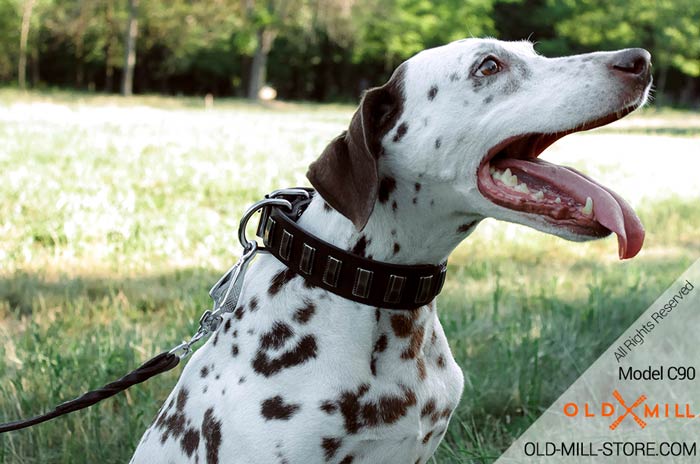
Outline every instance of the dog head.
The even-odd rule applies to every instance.
[[[388,172],[399,179],[410,181],[420,178],[437,192],[441,207],[467,216],[490,217],[518,223],[571,240],[582,241],[617,233],[621,259],[634,256],[641,248],[645,232],[639,220],[624,199],[579,172],[540,160],[537,156],[558,139],[570,133],[595,128],[625,116],[646,102],[651,82],[649,53],[641,49],[601,52],[551,59],[538,55],[529,42],[504,42],[491,39],[466,39],[421,52],[403,63],[385,85],[367,91],[346,132],[336,138],[310,167],[308,177],[327,202],[361,229],[367,223],[377,199],[380,174]]]

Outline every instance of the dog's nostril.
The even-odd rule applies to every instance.
[[[613,65],[614,68],[621,71],[637,75],[642,73],[646,67],[646,61],[642,58],[638,58],[631,61],[624,62]]]
[[[636,75],[640,75],[644,74],[648,71],[650,64],[650,55],[645,49],[630,49],[617,53],[610,64],[613,69],[629,74]]]

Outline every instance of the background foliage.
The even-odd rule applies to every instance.
[[[697,106],[700,95],[700,3],[693,0],[440,0],[151,0],[0,0],[0,82],[17,82],[23,16],[27,23],[26,66],[28,83],[35,87],[56,86],[116,93],[123,73],[129,4],[135,4],[138,27],[134,88],[137,93],[251,95],[263,83],[272,85],[283,99],[306,99],[320,101],[354,100],[365,87],[381,83],[398,63],[422,49],[463,37],[488,35],[508,39],[530,39],[537,42],[539,51],[548,56],[627,47],[645,47],[652,52],[659,99],[667,103]]]

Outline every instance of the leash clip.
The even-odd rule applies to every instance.
[[[246,235],[246,228],[249,220],[257,212],[262,210],[264,219],[269,212],[270,206],[285,207],[291,211],[293,207],[292,203],[288,198],[295,198],[302,197],[310,200],[311,192],[306,189],[297,188],[277,190],[267,195],[265,199],[257,202],[247,209],[240,222],[238,232],[239,240],[244,249],[240,260],[227,271],[210,289],[209,294],[213,301],[212,309],[204,311],[199,320],[199,327],[192,337],[171,349],[168,353],[177,355],[181,360],[192,354],[192,346],[200,340],[218,329],[223,320],[222,314],[234,311],[240,295],[245,274],[248,266],[258,251],[265,251],[264,246],[259,246],[257,241],[248,239]],[[261,224],[266,223],[263,218]]]

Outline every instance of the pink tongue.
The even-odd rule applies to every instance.
[[[632,258],[639,252],[642,247],[644,239],[644,228],[639,219],[629,204],[616,193],[597,183],[585,175],[571,168],[558,166],[538,159],[528,161],[509,158],[498,163],[498,168],[512,167],[541,179],[558,189],[569,194],[576,200],[585,205],[587,196],[592,198],[594,207],[594,218],[602,225],[616,234],[618,238],[619,252],[620,259]]]

